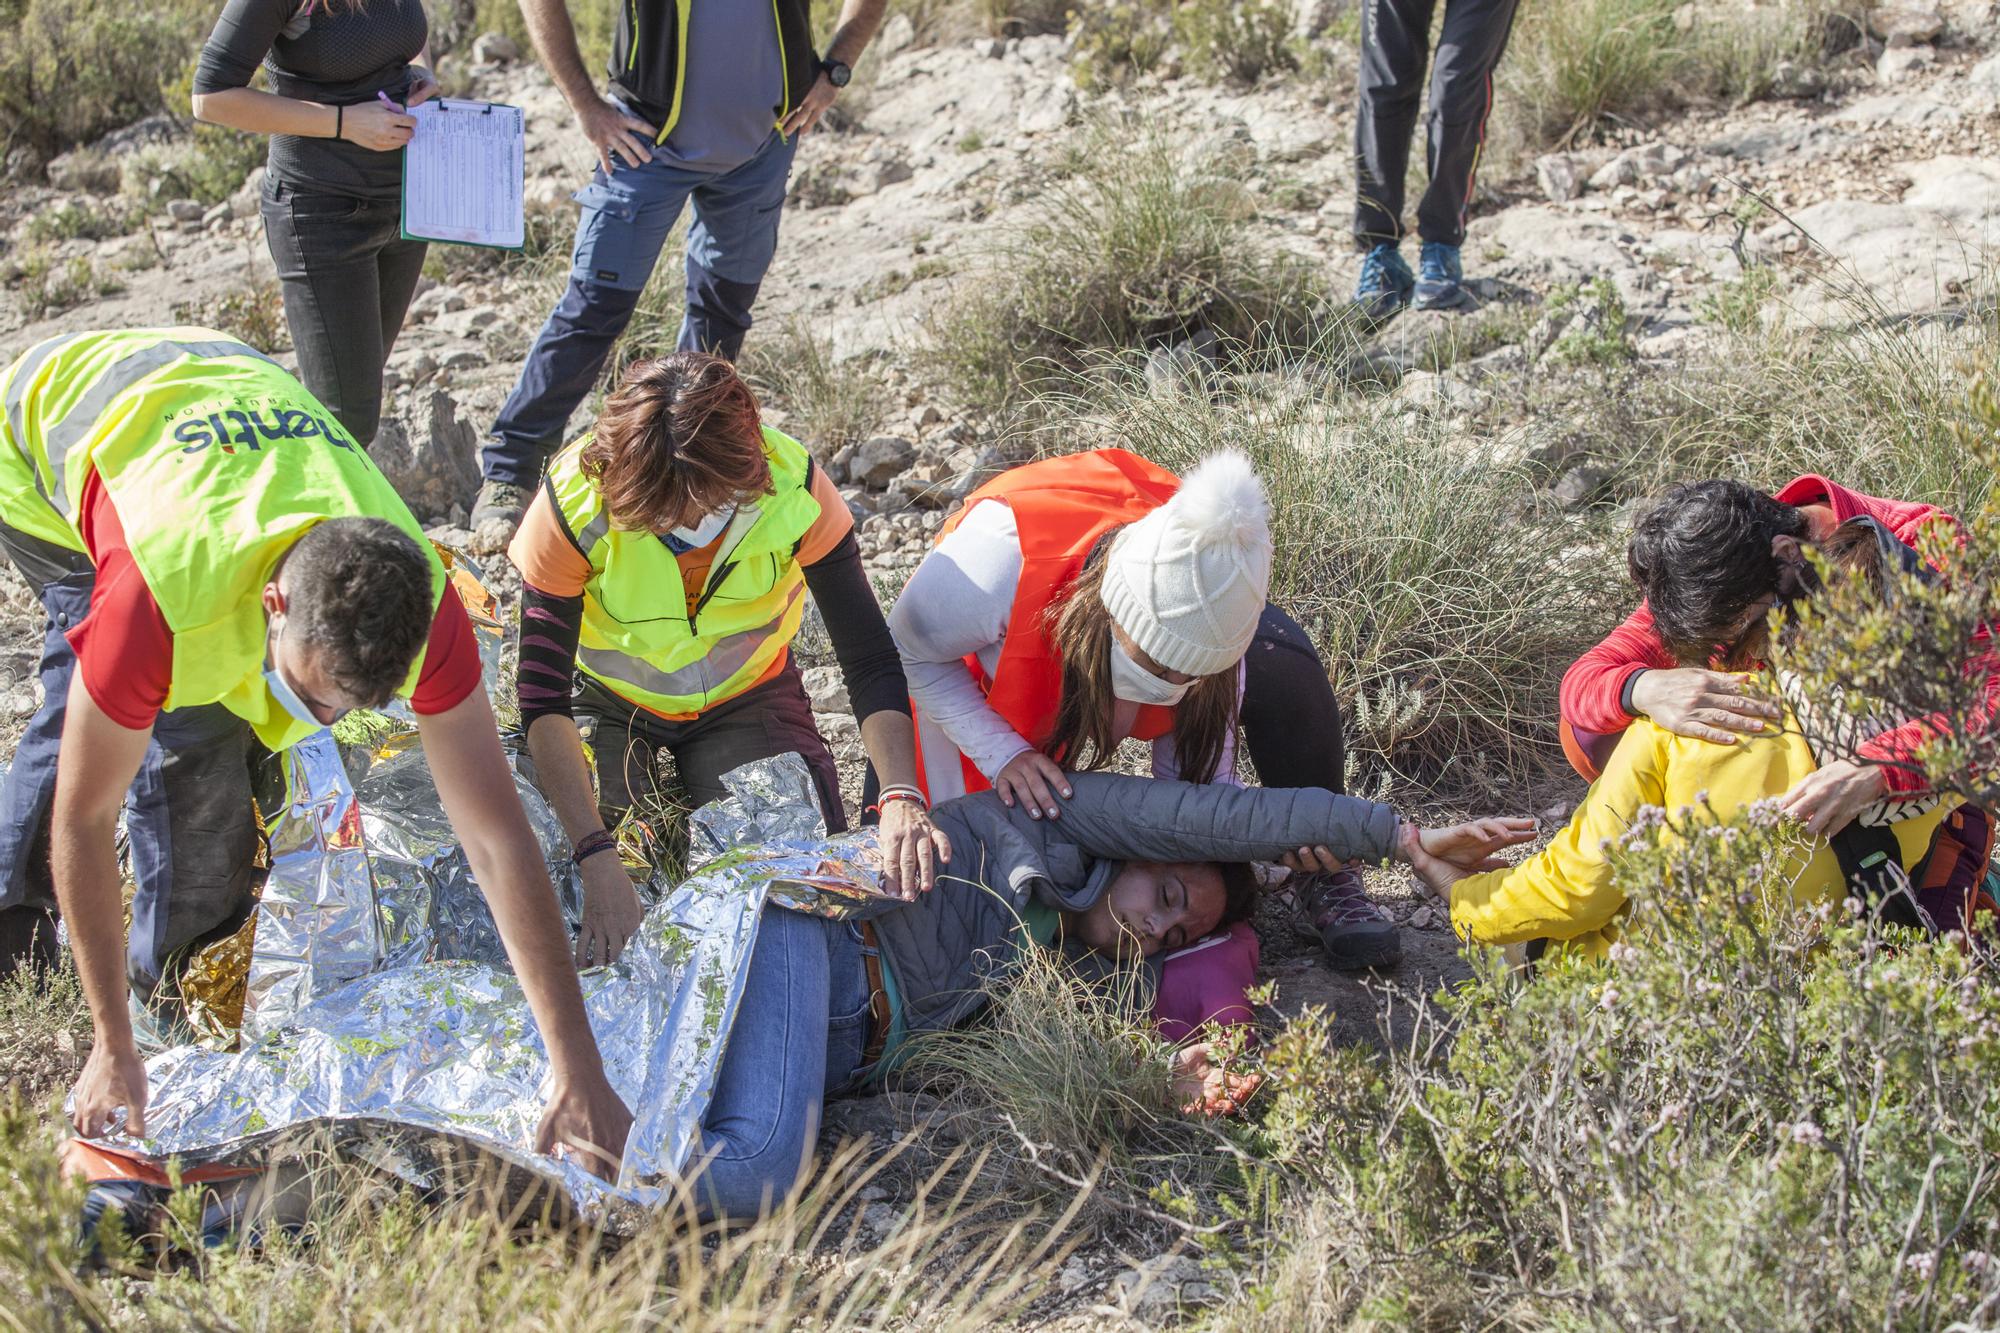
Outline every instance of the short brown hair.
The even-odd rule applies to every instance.
[[[681,351],[632,364],[606,402],[592,437],[583,447],[580,463],[583,474],[597,486],[614,525],[625,530],[665,531],[750,496],[770,492],[770,472],[763,448],[759,407],[752,392],[728,361],[706,353]]]

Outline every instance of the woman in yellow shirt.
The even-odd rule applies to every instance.
[[[1811,710],[1811,725],[1802,731],[1797,713],[1810,707],[1794,690],[1789,695],[1781,728],[1721,745],[1676,735],[1644,717],[1633,722],[1567,826],[1539,853],[1513,868],[1467,875],[1436,863],[1416,867],[1428,887],[1449,904],[1452,927],[1466,940],[1500,947],[1539,940],[1591,957],[1603,956],[1620,934],[1627,901],[1615,885],[1608,845],[1623,836],[1643,809],[1665,810],[1671,822],[1726,820],[1759,799],[1781,797],[1823,763],[1847,756],[1820,735],[1822,723],[1840,715],[1838,706]],[[1939,873],[1951,870],[1959,849],[1945,840],[1958,829],[1960,801],[1954,797],[1915,801],[1865,814],[1861,822],[1884,826],[1893,836],[1898,860],[1916,888],[1928,887],[1926,862],[1937,848]],[[1845,523],[1819,550],[1837,577],[1863,577],[1882,595],[1893,596],[1894,581],[1911,575],[1885,562],[1883,546],[1870,518]],[[1833,844],[1800,829],[1800,846],[1788,869],[1791,896],[1800,905],[1842,899],[1851,892]],[[1768,601],[1752,608],[1737,638],[1717,658],[1740,669],[1767,657]],[[1967,892],[1966,918],[1979,892],[1976,871]]]

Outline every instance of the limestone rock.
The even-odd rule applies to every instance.
[[[852,712],[852,705],[848,693],[845,679],[837,667],[820,666],[807,669],[802,674],[803,686],[815,714],[843,714]]]
[[[166,212],[171,219],[177,222],[201,222],[206,209],[197,201],[192,199],[173,199],[166,204]]]
[[[1589,188],[1601,191],[1614,189],[1620,186],[1647,183],[1672,174],[1687,162],[1687,153],[1676,146],[1660,142],[1653,142],[1625,150],[1597,169],[1589,179]]]
[[[1565,153],[1549,153],[1538,158],[1534,164],[1537,181],[1545,196],[1551,203],[1564,203],[1582,194],[1583,184],[1574,158]]]
[[[856,448],[848,469],[849,479],[876,491],[885,488],[914,463],[917,452],[909,440],[895,436],[876,436],[864,442]]]
[[[471,50],[473,62],[477,64],[495,64],[510,63],[520,58],[519,46],[507,35],[495,32],[481,33],[474,41]]]
[[[1867,11],[1868,28],[1889,47],[1925,45],[1934,42],[1944,30],[1944,20],[1935,8],[1921,4],[1901,4],[1893,3]]]
[[[888,18],[874,44],[876,50],[885,56],[901,52],[914,44],[916,34],[914,24],[908,14],[900,11]]]
[[[1988,102],[2000,101],[2000,55],[1989,57],[1975,65],[1967,77],[1966,83],[1968,88],[1975,97]]]
[[[1191,1257],[1163,1255],[1122,1273],[1114,1280],[1113,1290],[1123,1308],[1137,1319],[1152,1324],[1172,1315],[1183,1305],[1201,1305],[1212,1301],[1218,1296],[1213,1284],[1203,1281],[1200,1264]]]
[[[1891,46],[1884,50],[1877,63],[1877,77],[1882,83],[1889,84],[1905,81],[1915,73],[1935,65],[1936,58],[1934,48],[1927,45],[1909,45],[1905,46]]]
[[[434,388],[426,395],[420,419],[389,418],[384,421],[368,453],[418,517],[446,515],[480,487],[481,477],[476,460],[477,432],[472,423],[459,417],[457,403],[449,393]]]
[[[1017,129],[1023,133],[1046,133],[1061,129],[1068,121],[1076,105],[1076,93],[1073,85],[1067,82],[1056,82],[1028,88],[1021,100],[1016,120]]]
[[[115,194],[122,185],[122,172],[118,162],[97,147],[74,149],[49,161],[45,169],[49,184],[55,189],[69,193]]]

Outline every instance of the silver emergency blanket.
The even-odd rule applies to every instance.
[[[235,1055],[182,1046],[150,1059],[147,1138],[108,1137],[105,1145],[187,1165],[260,1164],[283,1142],[323,1132],[342,1150],[426,1186],[437,1183],[442,1164],[465,1156],[505,1165],[516,1178],[556,1187],[587,1220],[623,1232],[672,1199],[672,1182],[694,1156],[766,900],[834,916],[879,906],[872,831],[826,838],[804,762],[793,754],[748,765],[724,779],[735,795],[695,814],[698,868],[652,907],[618,963],[582,974],[586,1005],[611,1083],[636,1114],[618,1182],[606,1185],[573,1162],[536,1153],[532,1145],[551,1077],[546,1051],[518,985],[503,960],[444,959],[444,948],[492,949],[490,919],[438,904],[457,895],[458,881],[437,867],[458,851],[437,840],[443,821],[435,793],[415,766],[414,749],[389,759],[346,793],[324,753],[306,765],[323,787],[295,803],[292,822],[314,821],[276,855],[292,863],[288,921],[325,921],[330,939],[294,933],[292,991],[326,988]],[[351,967],[367,973],[335,986],[331,970]]]
[[[329,733],[321,733],[286,752],[292,799],[270,829],[271,869],[259,902],[242,1029],[246,1038],[261,1036],[298,1017],[309,1003],[366,974],[421,961],[451,959],[504,964],[505,956],[491,914],[441,806],[414,731],[398,730],[375,742],[385,759],[362,753],[355,764],[367,768],[358,783],[351,781],[349,762]],[[535,786],[516,774],[514,782],[571,926],[581,917],[580,886],[568,858],[569,842]],[[656,886],[642,885],[642,901],[658,899]]]

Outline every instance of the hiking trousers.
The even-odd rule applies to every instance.
[[[1431,66],[1426,124],[1428,183],[1417,209],[1417,233],[1423,241],[1462,246],[1474,180],[1493,100],[1493,75],[1508,41],[1519,0],[1444,0],[1444,16],[1434,61],[1430,60],[1429,34],[1437,0],[1362,0],[1362,33],[1355,160],[1357,197],[1353,231],[1360,248],[1402,240],[1406,172],[1428,62]]]
[[[264,753],[247,724],[217,704],[163,711],[126,799],[124,825],[135,887],[127,949],[127,977],[136,999],[151,1004],[189,951],[236,931],[254,907],[254,865],[259,840],[253,795],[253,766]],[[0,790],[0,946],[0,975],[26,963],[52,966],[58,958],[54,927],[58,910],[50,864],[50,822],[61,734],[76,660],[66,635],[87,614],[96,571],[85,556],[0,524],[0,547],[41,598],[48,619],[38,671],[44,699],[24,732]]]

